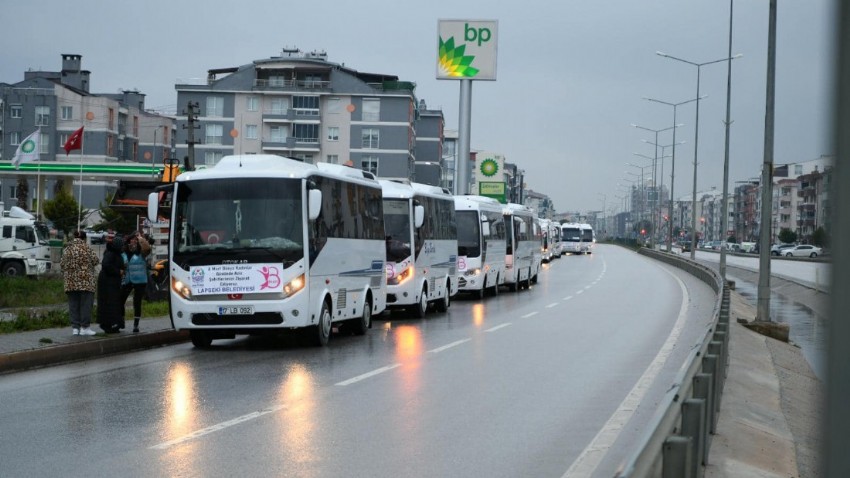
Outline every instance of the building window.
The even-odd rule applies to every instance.
[[[326,162],[332,164],[339,164],[339,156],[335,154],[331,155],[327,155],[327,159]]]
[[[111,130],[114,128],[114,111],[111,107],[108,110],[108,129]]]
[[[137,116],[133,116],[133,135],[134,137],[138,137],[139,133],[139,120]]]
[[[10,117],[13,118],[22,118],[22,106],[20,105],[11,105],[10,108]]]
[[[167,145],[170,144],[169,137],[169,130],[170,130],[169,126],[163,126],[163,143]]]
[[[313,164],[313,155],[311,154],[299,153],[294,155],[294,159],[298,159],[302,162],[309,164]]]
[[[797,176],[799,176],[803,174],[803,166],[801,165],[795,165],[795,173],[793,173]]]
[[[118,153],[118,158],[121,160],[125,160],[124,153],[124,141],[122,140],[117,141],[118,149],[117,147]]]
[[[207,98],[206,105],[206,116],[211,117],[223,117],[223,97],[218,97],[212,96]]]
[[[61,119],[64,120],[69,120],[73,119],[73,107],[71,106],[62,106],[61,109]]]
[[[217,164],[223,157],[223,153],[219,152],[205,152],[204,159],[205,165],[209,166],[213,166]]]
[[[340,113],[342,110],[341,99],[338,97],[331,97],[326,100],[327,113],[336,114]]]
[[[16,200],[18,199],[17,192],[17,186],[10,186],[10,199]]]
[[[327,140],[332,141],[338,141],[339,139],[339,127],[333,127],[329,126],[328,128],[327,126]]]
[[[377,176],[378,174],[378,157],[374,156],[366,156],[361,159],[361,169],[365,171],[371,172]]]
[[[270,141],[274,143],[286,143],[287,130],[285,127],[277,126],[272,126],[270,129]]]
[[[59,137],[59,145],[60,147],[67,143],[68,139],[70,135],[69,133],[61,133]]]
[[[50,135],[42,134],[39,139],[39,154],[50,154],[49,146],[50,140]]]
[[[245,135],[246,139],[256,139],[258,138],[257,133],[258,130],[257,125],[246,125],[245,130]]]
[[[112,134],[108,134],[107,137],[107,148],[106,155],[109,156],[113,156],[114,146],[114,137]]]
[[[15,146],[19,145],[21,141],[21,133],[19,132],[11,132],[10,135],[10,145]]]
[[[296,115],[309,116],[319,116],[319,96],[293,96],[292,103]]]
[[[285,80],[283,76],[270,76],[268,81],[268,85],[272,87],[283,87],[285,84]]]
[[[362,130],[362,148],[367,149],[379,149],[379,130],[375,128],[367,128]]]
[[[259,98],[255,96],[249,96],[246,100],[246,107],[247,111],[258,111],[259,107]]]
[[[45,126],[49,125],[50,115],[50,110],[48,106],[35,106],[35,126]]]
[[[319,133],[319,124],[294,124],[294,134],[296,142],[309,143],[318,143]]]
[[[222,144],[223,129],[222,125],[216,124],[207,124],[205,128],[205,144]]]
[[[274,98],[271,100],[271,104],[269,113],[277,115],[283,115],[287,114],[288,107],[288,103],[286,98]]]
[[[374,99],[364,98],[362,108],[362,121],[368,121],[372,122],[380,120],[380,99]]]

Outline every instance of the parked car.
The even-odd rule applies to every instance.
[[[722,243],[721,241],[710,241],[705,243],[705,249],[714,250],[720,250]]]
[[[784,255],[783,253],[785,249],[791,248],[796,246],[795,244],[787,243],[782,243],[778,244],[774,244],[771,248],[771,255],[778,256]]]
[[[85,231],[88,239],[91,244],[103,244],[105,241],[106,231],[98,231],[87,229]]]
[[[784,249],[782,253],[785,257],[809,257],[813,258],[818,256],[822,254],[822,248],[811,245],[799,245]]]

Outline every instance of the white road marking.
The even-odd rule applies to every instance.
[[[572,296],[568,296],[563,299],[565,301],[570,300],[574,297]]]
[[[618,408],[562,477],[563,478],[587,477],[592,475],[625,426],[631,418],[671,353],[685,325],[687,308],[690,301],[685,285],[680,279],[668,271],[662,268],[667,273],[671,275],[678,283],[682,292],[682,300],[677,320],[664,344],[648,367]]]
[[[264,410],[255,412],[196,431],[182,437],[155,445],[148,449],[164,450],[179,444],[237,425],[283,409],[286,405],[280,405]]]
[[[575,294],[577,295],[580,294],[584,292],[584,290],[579,290],[578,292],[577,290]]]
[[[340,386],[346,386],[371,377],[388,371],[401,366],[401,364],[397,363],[395,364],[389,365],[363,374],[341,382],[334,384]]]
[[[591,288],[593,286],[591,285],[587,286],[583,289],[586,290],[587,290]]]
[[[538,314],[539,313],[535,311],[521,316],[521,318],[526,319],[524,318],[529,318],[533,316]]]
[[[470,341],[472,339],[462,339],[444,346],[433,349],[428,351],[428,353],[438,353],[448,349]]]
[[[557,303],[552,303],[544,307],[548,308],[552,308],[557,306],[559,304]]]
[[[498,326],[496,326],[490,329],[485,330],[485,332],[493,332],[500,329],[513,325],[510,323],[506,323]]]

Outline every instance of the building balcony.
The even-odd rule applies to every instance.
[[[277,80],[255,79],[253,83],[253,89],[263,91],[263,90],[276,91],[290,90],[299,91],[307,90],[312,91],[331,91],[331,81],[309,80]]]
[[[292,109],[286,108],[269,108],[263,110],[263,116],[262,118],[264,122],[287,121],[292,121],[294,118],[294,113]]]
[[[312,151],[316,152],[320,151],[319,138],[302,138],[289,136],[281,141],[281,138],[264,138],[262,144],[262,149],[272,151],[293,150],[308,151]]]

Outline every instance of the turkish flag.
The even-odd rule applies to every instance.
[[[67,155],[73,150],[82,149],[83,131],[83,126],[69,136],[63,147]]]

